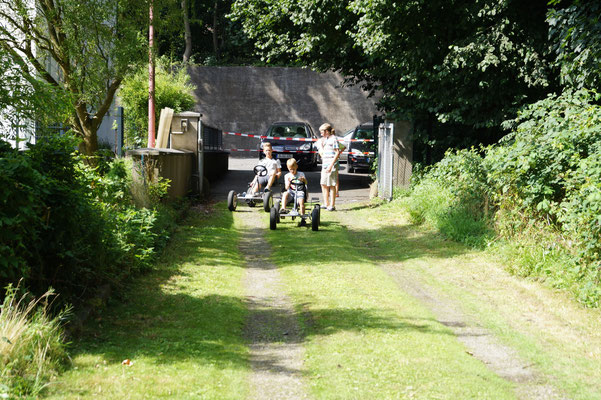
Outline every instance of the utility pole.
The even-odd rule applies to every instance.
[[[149,8],[149,90],[148,113],[148,147],[153,148],[155,147],[155,71],[154,56],[153,52],[154,48],[154,38],[153,15],[153,0],[151,0]]]

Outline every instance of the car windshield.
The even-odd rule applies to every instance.
[[[354,139],[373,139],[373,129],[371,129],[359,128],[356,133]]]
[[[279,125],[270,127],[268,131],[266,136],[271,137],[279,137],[302,138],[308,138],[309,134],[303,125],[290,124],[292,125]]]

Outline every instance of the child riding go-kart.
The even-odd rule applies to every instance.
[[[298,217],[301,220],[299,226],[307,226],[306,219],[308,218],[311,222],[311,227],[313,231],[317,231],[319,229],[320,221],[320,205],[314,202],[315,199],[309,203],[313,206],[311,213],[302,213],[300,201],[306,198],[307,191],[305,182],[297,178],[295,178],[290,181],[290,187],[292,190],[293,196],[292,196],[294,204],[292,209],[288,210],[285,208],[286,204],[280,210],[280,200],[276,200],[274,205],[270,211],[270,229],[275,230],[282,219],[289,217],[293,220]],[[286,201],[287,197],[284,196],[283,200]],[[304,197],[300,195],[304,193]]]
[[[232,189],[228,194],[227,201],[229,211],[235,211],[238,204],[238,200],[243,200],[250,207],[254,207],[258,203],[262,203],[265,212],[269,212],[273,205],[273,193],[269,190],[262,192],[259,191],[255,193],[251,192],[254,187],[253,184],[256,179],[249,183],[249,192],[238,193]],[[260,164],[255,166],[253,170],[256,178],[263,177],[268,174],[267,168],[263,165]]]

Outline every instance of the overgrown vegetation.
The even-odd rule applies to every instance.
[[[597,94],[584,90],[574,92],[568,91],[560,96],[551,96],[526,108],[515,121],[515,129],[497,145],[485,148],[448,152],[442,161],[428,169],[417,179],[406,202],[413,221],[418,223],[427,222],[436,227],[448,237],[471,244],[483,244],[493,228],[498,237],[512,240],[511,244],[502,246],[511,257],[513,271],[525,276],[534,276],[549,280],[553,285],[572,289],[581,302],[589,306],[599,306],[601,299],[600,271],[601,267],[601,107],[595,104]]]
[[[62,325],[67,312],[64,311],[52,317],[48,312],[49,300],[53,292],[48,292],[38,299],[28,300],[28,294],[19,295],[17,289],[9,286],[0,311],[0,398],[35,398],[47,384],[47,382],[59,372],[67,357],[64,341]]]
[[[68,136],[48,136],[42,138],[26,152],[18,152],[4,142],[0,142],[0,184],[3,188],[0,194],[0,281],[3,287],[22,279],[25,286],[35,294],[40,295],[50,287],[54,287],[64,301],[79,303],[94,296],[97,289],[105,285],[119,285],[131,275],[149,268],[158,248],[164,244],[174,223],[173,212],[157,203],[151,208],[138,209],[134,206],[129,189],[131,183],[130,170],[122,160],[106,160],[99,157],[98,166],[93,169],[85,165],[82,158],[73,152],[77,141]]]
[[[0,140],[0,233],[0,285],[8,286],[0,316],[1,385],[0,392],[12,396],[36,396],[58,369],[65,356],[60,325],[66,315],[56,310],[66,304],[73,304],[75,311],[101,305],[104,300],[100,294],[105,287],[120,288],[133,276],[149,269],[167,241],[175,225],[177,212],[173,207],[160,204],[169,186],[163,182],[146,183],[146,190],[151,193],[149,207],[137,208],[132,198],[131,189],[135,185],[131,177],[132,166],[125,161],[97,156],[94,163],[86,162],[85,158],[74,152],[78,140],[71,136],[49,136],[38,137],[37,143],[25,152],[17,151],[5,142]],[[18,283],[42,300],[28,302],[25,296],[19,298],[10,285]],[[59,294],[56,306],[49,312],[47,301],[49,287]]]
[[[135,73],[128,76],[124,81],[119,94],[124,110],[125,138],[127,147],[141,147],[146,145],[148,130],[148,67],[138,68]],[[155,75],[155,118],[158,125],[161,110],[166,107],[172,108],[176,113],[191,110],[196,102],[193,93],[194,87],[191,83],[185,67],[181,65],[170,64],[166,59],[161,59],[157,64]]]

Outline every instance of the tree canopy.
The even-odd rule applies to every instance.
[[[87,154],[93,154],[98,148],[96,132],[111,104],[124,75],[136,64],[144,60],[145,43],[141,34],[147,24],[147,5],[145,0],[118,0],[109,2],[94,0],[41,0],[33,2],[25,0],[0,0],[0,47],[15,66],[19,67],[21,76],[33,86],[40,85],[44,82],[61,92],[73,105],[67,122],[83,140],[81,148]],[[54,102],[57,98],[45,98],[46,102]],[[58,115],[56,122],[63,122]]]
[[[336,70],[347,76],[350,82],[363,84],[366,88],[383,93],[381,105],[384,111],[395,117],[411,119],[416,125],[416,142],[428,145],[437,140],[452,145],[493,141],[502,136],[501,123],[514,117],[520,108],[560,89],[560,66],[563,71],[564,82],[569,78],[583,86],[596,81],[598,74],[593,67],[598,59],[599,6],[574,1],[567,5],[556,1],[550,4],[545,0],[522,2],[507,0],[429,0],[398,1],[390,0],[235,0],[230,17],[241,23],[246,34],[256,42],[256,48],[266,62],[291,63],[310,66],[319,70]]]

